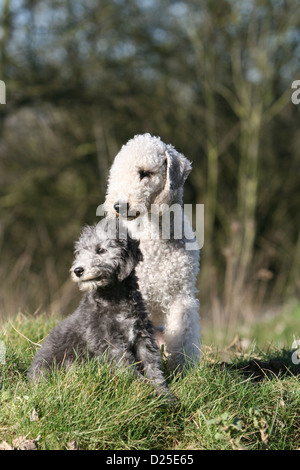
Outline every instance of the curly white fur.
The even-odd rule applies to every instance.
[[[184,216],[182,207],[183,185],[191,169],[191,163],[171,145],[167,145],[158,137],[154,137],[149,134],[136,136],[127,143],[116,156],[110,171],[106,200],[104,206],[109,217],[124,216],[120,208],[126,206],[128,210],[127,228],[133,237],[139,237],[143,260],[138,266],[136,271],[141,292],[149,310],[153,324],[158,329],[163,331],[163,341],[169,360],[169,366],[171,370],[183,365],[188,359],[199,360],[200,354],[199,302],[197,298],[196,280],[199,269],[199,250],[186,250],[184,235],[179,240],[174,234],[174,227],[184,223],[184,234],[192,232],[188,221]],[[168,209],[176,203],[176,209],[171,215],[171,230],[170,239],[162,239],[162,220]]]

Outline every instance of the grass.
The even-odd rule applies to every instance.
[[[259,348],[266,349],[267,345],[272,345],[278,348],[286,348],[291,346],[294,339],[300,339],[300,304],[296,301],[291,300],[287,305],[282,308],[280,314],[265,314],[260,320],[252,321],[232,327],[227,325],[217,328],[213,328],[209,325],[203,325],[203,340],[205,344],[216,344],[221,348],[227,345],[232,341],[233,335],[232,330],[245,340],[254,341]]]
[[[254,380],[251,374],[245,374],[243,368],[252,358],[268,361],[275,359],[289,366],[292,353],[288,350],[293,340],[294,329],[284,328],[274,343],[263,349],[272,325],[273,330],[281,323],[287,325],[286,312],[280,317],[263,321],[261,325],[253,324],[246,335],[256,333],[246,350],[241,347],[242,341],[233,341],[226,353],[234,367],[222,363],[219,352],[204,339],[202,360],[199,367],[189,370],[184,377],[170,379],[170,387],[178,399],[178,404],[170,405],[161,398],[154,397],[152,386],[133,377],[129,369],[115,371],[103,363],[92,361],[88,364],[74,367],[67,371],[55,372],[46,380],[32,386],[27,380],[26,373],[37,347],[24,337],[35,343],[40,341],[58,321],[41,316],[37,318],[20,316],[15,318],[12,323],[3,323],[0,339],[4,341],[6,348],[6,362],[0,366],[0,442],[5,441],[10,445],[21,435],[30,440],[38,439],[38,449],[69,449],[72,442],[79,449],[150,450],[239,449],[296,449],[300,447],[300,398],[299,375],[269,373],[263,370],[261,380]],[[298,321],[300,306],[290,308],[290,316]],[[216,334],[208,331],[207,338]]]

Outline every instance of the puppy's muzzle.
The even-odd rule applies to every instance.
[[[99,281],[104,279],[106,277],[102,274],[104,273],[99,273],[99,272],[91,274],[87,273],[83,267],[79,266],[74,269],[73,272],[75,275],[79,280],[81,282]],[[86,278],[87,274],[89,276]]]

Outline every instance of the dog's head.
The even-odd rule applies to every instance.
[[[130,220],[150,211],[152,205],[170,205],[176,202],[181,202],[184,183],[191,169],[191,163],[171,145],[167,145],[158,137],[154,137],[149,134],[136,136],[123,147],[116,157],[110,171],[106,200],[104,206],[109,216],[125,216]]]
[[[139,241],[133,239],[127,234],[122,234],[119,228],[119,221],[115,219],[116,225],[111,221],[104,220],[93,226],[87,226],[83,228],[79,239],[75,244],[75,258],[70,270],[72,280],[78,284],[81,291],[92,291],[98,289],[116,285],[116,283],[121,282],[131,274],[138,262],[143,258],[139,246]]]

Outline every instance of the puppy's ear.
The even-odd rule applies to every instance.
[[[166,178],[165,185],[163,190],[157,197],[155,201],[156,204],[172,204],[174,197],[179,189],[182,187],[192,168],[191,162],[187,159],[172,146],[167,144],[167,149],[165,152],[167,168],[166,171]]]
[[[128,277],[135,268],[139,261],[142,261],[143,257],[139,247],[139,241],[131,238],[128,234],[127,245],[123,251],[121,259],[119,264],[118,271],[118,281],[122,281]]]

